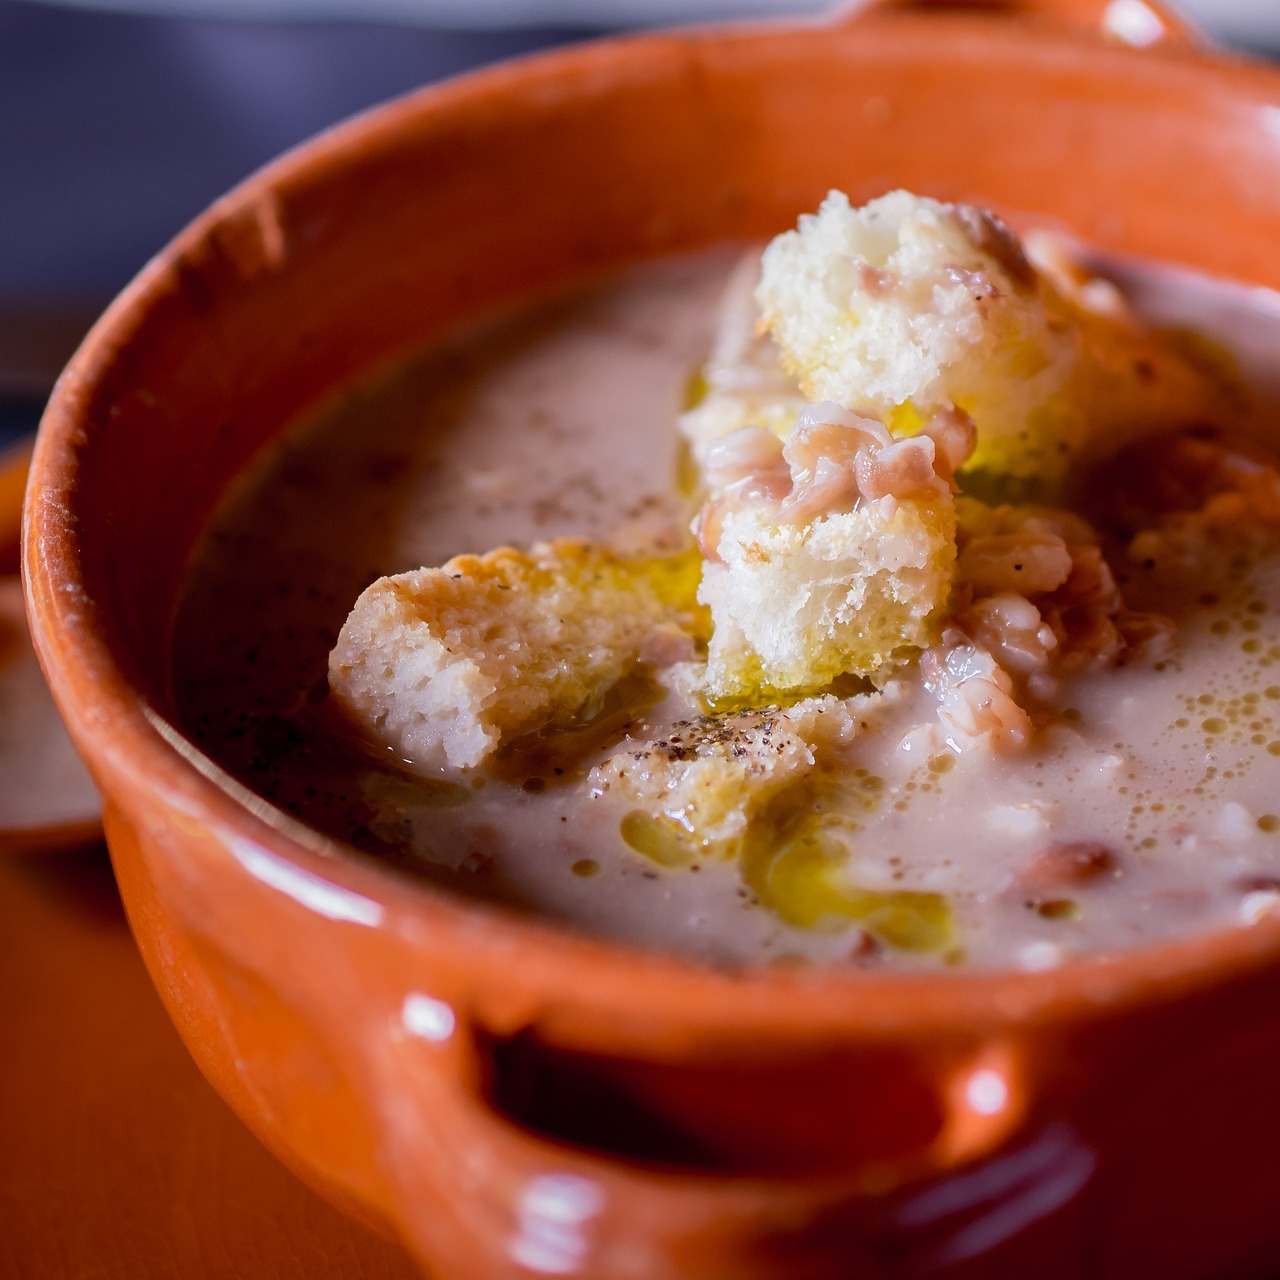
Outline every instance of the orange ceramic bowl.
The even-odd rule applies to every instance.
[[[170,627],[189,554],[229,481],[286,424],[336,386],[495,306],[653,255],[776,232],[836,185],[863,199],[896,185],[1022,212],[1100,245],[1280,288],[1280,73],[1205,50],[1140,0],[1041,0],[1016,16],[990,4],[870,12],[841,23],[650,36],[575,48],[434,87],[358,119],[286,157],[222,200],[149,265],[98,325],[62,379],[42,427],[29,493],[25,555],[35,640],[57,699],[104,795],[106,829],[133,928],[157,986],[201,1069],[281,1159],[340,1205],[401,1235],[429,1268],[451,1280],[575,1273],[601,1280],[788,1280],[893,1275],[1186,1277],[1244,1273],[1280,1263],[1280,928],[1262,925],[1036,975],[856,976],[819,972],[726,973],[556,930],[418,883],[310,834],[222,775],[171,728]]]

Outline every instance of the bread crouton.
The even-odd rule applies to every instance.
[[[828,403],[806,406],[785,445],[763,428],[742,428],[709,448],[703,468],[712,490],[695,527],[706,561],[698,599],[709,608],[713,624],[703,694],[712,706],[753,705],[815,692],[842,674],[879,677],[934,637],[933,618],[948,598],[955,555],[955,507],[948,476],[972,445],[972,432],[956,421],[933,422],[927,432],[896,442],[881,423]]]
[[[935,639],[934,617],[948,597],[955,556],[955,507],[949,494],[931,490],[910,501],[886,499],[826,515],[803,525],[780,521],[765,508],[756,506],[729,512],[722,522],[717,562],[706,565],[698,599],[710,608],[714,626],[709,645],[705,693],[712,705],[743,704],[820,689],[844,673],[881,679],[919,648]]]
[[[563,540],[536,545],[527,552],[502,547],[483,556],[462,555],[440,566],[378,579],[357,599],[329,658],[329,684],[337,703],[371,740],[394,750],[413,767],[426,772],[475,767],[504,742],[533,730],[570,726],[590,717],[598,699],[635,666],[650,635],[688,620],[697,578],[696,558],[692,553],[663,560],[627,560],[583,543]]]
[[[967,412],[977,425],[979,444],[970,464],[1019,479],[1058,480],[1074,459],[1152,430],[1213,419],[1224,411],[1223,382],[1189,362],[1184,351],[1145,328],[1122,306],[1092,312],[1088,288],[1073,288],[1070,298],[1030,264],[1017,237],[993,215],[976,207],[951,205],[898,190],[854,210],[844,194],[832,191],[816,214],[801,217],[798,229],[779,236],[765,250],[757,296],[764,322],[781,348],[783,363],[809,397],[882,416],[896,435],[908,433],[934,410],[951,404]]]
[[[659,861],[679,862],[700,852],[730,854],[753,816],[780,788],[808,774],[823,752],[855,735],[860,715],[869,715],[879,694],[843,700],[830,696],[804,700],[786,709],[773,707],[679,722],[659,741],[627,743],[591,773],[593,795],[613,794],[637,805],[639,812],[624,820],[630,840]]]

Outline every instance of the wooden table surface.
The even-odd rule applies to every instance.
[[[198,1073],[154,993],[129,931],[104,847],[71,853],[0,857],[0,1225],[0,1278],[6,1280],[415,1280],[419,1275],[402,1251],[338,1214],[292,1176],[253,1138]]]

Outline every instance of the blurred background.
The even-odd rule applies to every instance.
[[[54,376],[95,314],[157,248],[213,198],[273,155],[355,111],[433,80],[495,60],[604,33],[666,24],[822,11],[827,0],[75,0],[0,0],[0,441],[33,428]],[[1219,42],[1266,54],[1280,53],[1280,0],[1187,0],[1179,6]]]

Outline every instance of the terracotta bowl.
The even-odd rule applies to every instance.
[[[287,423],[338,385],[499,304],[651,256],[779,230],[836,185],[863,199],[896,185],[1018,212],[1068,229],[1101,246],[1280,288],[1280,73],[1212,52],[1139,0],[1043,2],[864,13],[841,23],[658,35],[574,48],[436,86],[360,118],[282,159],[218,203],[149,265],[98,325],[63,377],[41,430],[29,495],[25,555],[35,638],[58,701],[105,797],[106,830],[132,925],[155,982],[201,1069],[272,1151],[335,1202],[403,1237],[432,1271],[455,1280],[552,1273],[616,1280],[787,1280],[890,1275],[1191,1277],[1244,1272],[1280,1262],[1280,929],[1263,925],[1039,974],[871,978],[819,972],[726,973],[554,930],[404,878],[295,825],[222,774],[171,727],[170,627],[189,554],[231,478]]]

